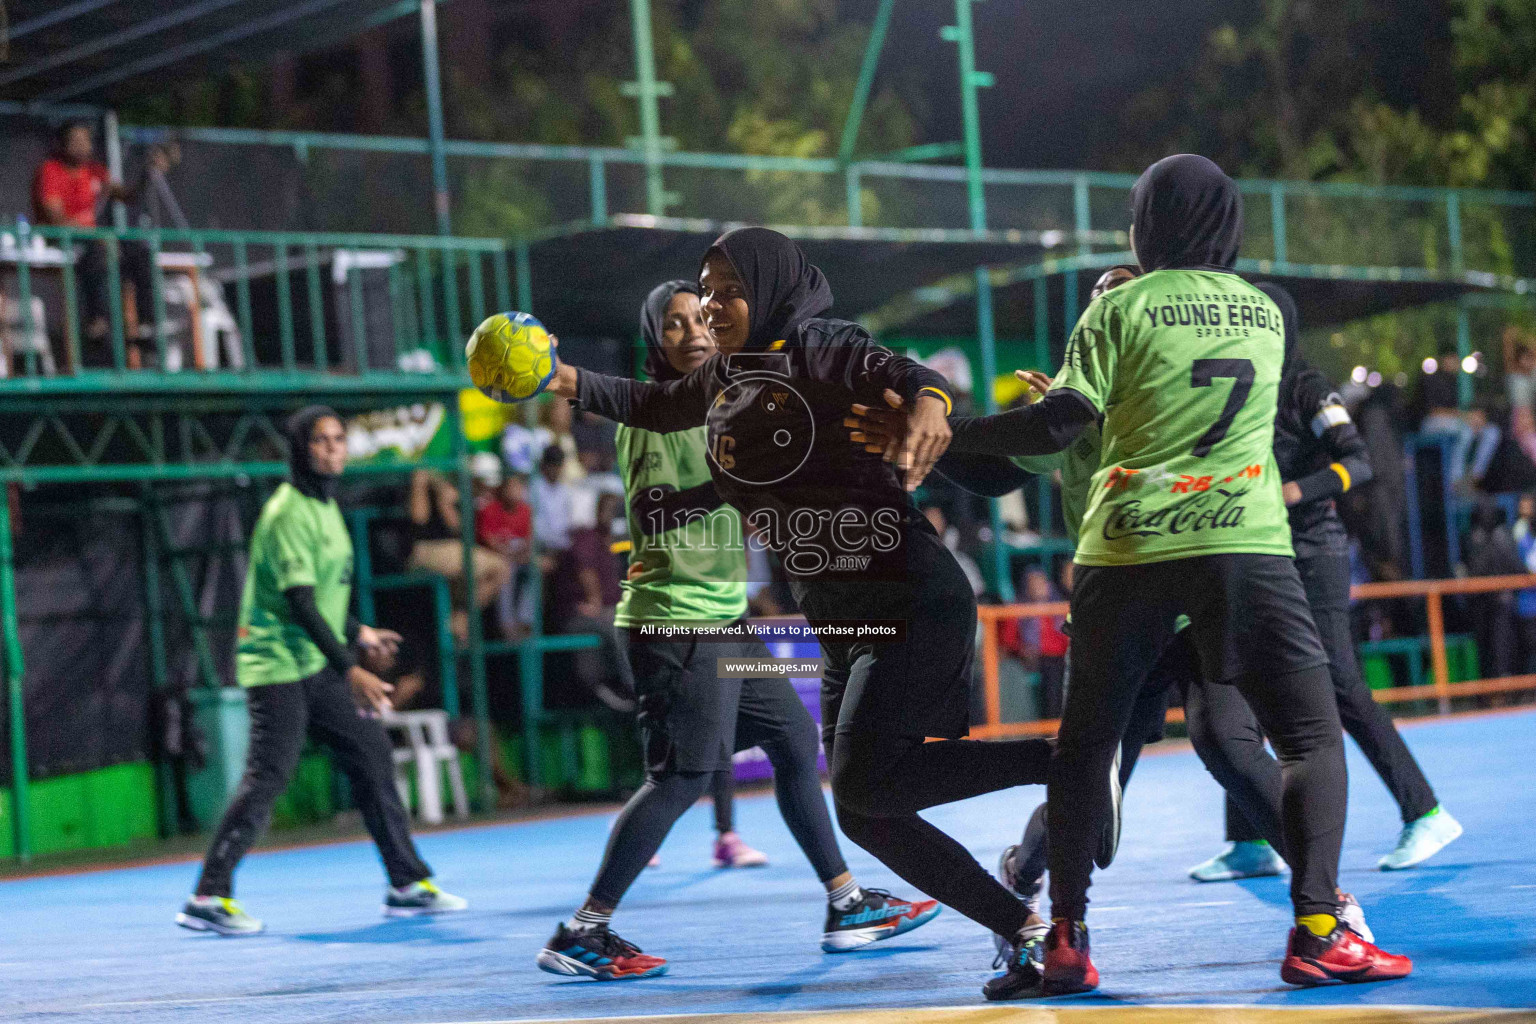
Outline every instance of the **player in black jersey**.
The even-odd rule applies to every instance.
[[[974,597],[959,567],[909,496],[948,444],[949,386],[942,376],[875,343],[859,325],[825,317],[833,298],[824,277],[791,239],[766,228],[745,228],[726,233],[710,248],[701,271],[704,311],[720,351],[681,381],[644,383],[559,366],[549,390],[609,418],[660,433],[707,425],[711,471],[718,493],[779,549],[799,605],[812,626],[824,630],[875,620],[900,622],[906,636],[892,640],[824,637],[823,730],[839,823],[846,834],[909,882],[1012,942],[1044,927],[957,842],[918,816],[922,809],[1046,778],[1053,744],[1043,739],[966,742],[976,618]],[[891,462],[848,445],[841,423],[851,403],[879,401],[889,387],[913,409],[900,480]]]
[[[1343,729],[1355,740],[1398,804],[1404,824],[1396,847],[1378,862],[1382,870],[1405,869],[1425,861],[1462,833],[1461,825],[1443,808],[1385,709],[1373,699],[1358,667],[1349,618],[1350,573],[1347,535],[1335,507],[1335,497],[1372,479],[1365,446],[1333,385],[1299,353],[1299,315],[1293,297],[1278,285],[1259,285],[1281,309],[1285,326],[1285,359],[1279,391],[1274,450],[1283,484],[1297,566],[1318,632],[1325,648]],[[1229,795],[1226,808],[1227,850],[1190,870],[1199,881],[1217,881],[1279,873],[1279,861],[1262,834]],[[1278,767],[1265,751],[1251,712],[1239,701],[1208,712],[1217,718],[1209,726],[1222,734],[1250,736],[1245,752],[1250,764],[1234,770],[1247,777],[1273,775],[1270,800],[1278,802]]]

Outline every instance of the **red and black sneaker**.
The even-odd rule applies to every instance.
[[[1289,936],[1287,954],[1280,971],[1282,980],[1292,985],[1313,986],[1330,982],[1361,983],[1394,980],[1406,977],[1412,972],[1412,962],[1408,957],[1387,953],[1362,937],[1350,928],[1341,924],[1325,937],[1318,937],[1305,927],[1294,927]]]
[[[537,957],[537,965],[546,972],[569,976],[584,976],[599,980],[632,980],[663,975],[669,970],[667,960],[658,957],[646,955],[637,947],[618,936],[606,927],[577,932],[569,929],[561,922],[556,932]]]
[[[859,902],[843,910],[829,906],[821,947],[824,952],[836,953],[849,951],[908,932],[929,922],[939,914],[942,908],[935,900],[909,901],[896,897],[884,890],[865,888]]]
[[[1059,995],[1085,992],[1095,989],[1099,982],[1099,975],[1090,958],[1088,929],[1084,922],[1055,919],[1047,936],[1042,988],[1045,995]]]

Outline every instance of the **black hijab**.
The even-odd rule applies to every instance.
[[[284,426],[289,446],[289,466],[290,480],[294,487],[307,496],[324,502],[334,497],[337,477],[315,473],[311,463],[309,448],[314,426],[319,420],[329,417],[340,419],[337,413],[328,406],[312,405],[303,408],[291,415]]]
[[[679,293],[699,294],[699,288],[696,283],[683,280],[672,280],[659,285],[651,291],[642,304],[640,315],[641,332],[647,350],[643,365],[646,374],[654,381],[662,382],[681,378],[683,374],[677,371],[665,354],[662,341],[668,304]]]
[[[1192,269],[1230,271],[1235,264],[1243,232],[1243,203],[1237,186],[1215,163],[1203,157],[1185,154],[1168,157],[1150,166],[1134,186],[1131,199],[1135,251],[1143,270]]]
[[[1257,288],[1270,298],[1280,310],[1283,320],[1284,354],[1282,369],[1282,380],[1292,377],[1306,365],[1299,351],[1299,312],[1294,299],[1286,289],[1278,285],[1268,282],[1259,284]]]
[[[747,351],[761,351],[777,340],[786,338],[804,321],[824,314],[831,308],[833,299],[830,287],[821,271],[811,263],[798,245],[785,235],[767,228],[747,227],[729,231],[718,238],[706,254],[720,253],[729,261],[743,284],[750,313],[749,332],[745,347]]]

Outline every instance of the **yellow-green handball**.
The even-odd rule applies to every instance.
[[[493,315],[480,324],[470,337],[466,346],[466,361],[472,381],[481,392],[494,400],[505,403],[525,401],[542,392],[552,378],[558,363],[548,331],[538,319],[527,313],[509,312]]]

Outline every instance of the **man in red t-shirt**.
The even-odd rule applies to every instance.
[[[97,227],[100,208],[104,199],[126,199],[128,194],[121,184],[110,181],[107,168],[95,159],[91,126],[83,122],[68,122],[59,130],[57,151],[39,166],[33,182],[34,215],[39,224],[91,229]],[[85,355],[87,363],[101,363],[106,350],[102,344],[109,331],[107,304],[108,264],[105,242],[99,240],[84,242],[76,266],[85,325],[84,337],[90,344]],[[124,242],[119,245],[121,272],[132,286],[134,305],[126,319],[126,332],[131,343],[137,340],[139,319],[148,315],[152,304],[150,251],[142,242]]]

